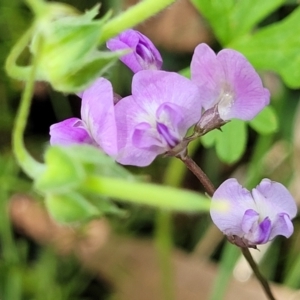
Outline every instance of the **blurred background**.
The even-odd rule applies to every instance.
[[[0,70],[0,271],[0,300],[32,299],[36,300],[99,299],[162,299],[161,280],[155,247],[152,241],[154,230],[154,210],[149,208],[129,206],[126,218],[119,220],[113,218],[93,221],[84,227],[67,227],[54,223],[45,212],[42,198],[32,190],[30,180],[21,172],[14,159],[11,148],[11,135],[14,118],[23,88],[23,83],[7,78],[3,66]],[[229,177],[235,177],[249,187],[254,187],[264,176],[288,185],[298,204],[300,200],[300,126],[299,89],[287,83],[272,69],[260,68],[260,74],[266,87],[271,90],[274,121],[261,121],[267,129],[259,130],[247,125],[242,149],[237,153],[230,150],[228,155],[219,152],[205,141],[199,141],[191,146],[190,153],[216,186]],[[173,232],[174,252],[172,256],[177,299],[213,299],[212,295],[218,281],[218,269],[223,271],[224,299],[266,299],[257,282],[253,280],[245,262],[241,259],[239,250],[225,242],[222,235],[212,225],[209,215],[173,214]],[[204,18],[190,1],[182,0],[137,27],[154,42],[161,52],[164,62],[163,69],[177,71],[187,74],[194,48],[203,41],[218,52],[224,45],[206,17]],[[53,91],[48,84],[37,82],[25,137],[27,149],[39,160],[43,160],[43,153],[49,142],[49,125],[73,116],[80,117],[80,99],[74,95],[66,95]],[[294,221],[295,233],[289,240],[279,237],[273,242],[255,253],[258,257],[263,274],[274,283],[273,287],[279,299],[300,299],[300,258],[300,221],[298,216]],[[12,46],[30,24],[33,15],[22,0],[0,0],[0,59],[2,67]],[[171,158],[158,158],[149,168],[129,168],[133,173],[142,175],[149,181],[177,186],[204,192],[197,179],[178,162]],[[105,76],[112,81],[115,91],[122,96],[129,95],[132,72],[118,62]],[[290,0],[283,2],[255,26],[254,31],[285,19],[298,8],[299,2]],[[137,2],[133,0],[102,0],[101,15],[111,9],[116,14]],[[67,2],[82,11],[95,5],[98,1],[86,0],[72,0]],[[234,132],[233,143],[239,143],[240,137]],[[21,60],[27,64],[29,55],[25,52]],[[294,36],[295,44],[300,34]]]

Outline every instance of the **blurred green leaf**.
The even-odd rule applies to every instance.
[[[79,185],[81,181],[85,178],[85,172],[83,167],[71,156],[68,148],[53,146],[55,147],[49,147],[45,155],[46,167],[44,172],[41,177],[37,178],[35,182],[35,186],[38,190],[43,191],[56,191],[67,190],[75,187]]]
[[[65,192],[71,189],[78,188],[87,175],[92,175],[90,174],[124,178],[128,180],[134,180],[134,177],[124,168],[116,163],[112,158],[108,156],[99,149],[93,146],[87,145],[72,145],[70,146],[53,146],[48,148],[45,155],[46,167],[44,172],[40,177],[35,179],[35,187],[42,192]]]
[[[117,199],[121,201],[127,202],[139,205],[146,205],[157,208],[173,211],[193,212],[208,211],[210,208],[211,204],[207,197],[201,194],[186,190],[165,186],[155,184],[132,181],[125,181],[121,179],[96,176],[89,176],[83,185],[84,192],[93,193],[97,195],[101,195]]]
[[[300,88],[300,31],[300,7],[298,7],[287,17],[281,21],[259,30],[252,35],[250,35],[237,39],[230,43],[230,47],[242,52],[256,68],[266,70],[271,70],[280,74],[287,85],[292,88]]]
[[[216,151],[219,158],[222,161],[230,164],[235,162],[240,159],[243,154],[245,150],[247,140],[247,136],[246,125],[244,121],[238,120],[233,120],[222,127],[222,131],[218,130],[214,130],[210,132],[201,138],[202,142],[205,147],[210,147],[215,144],[216,146]]]
[[[278,128],[278,120],[275,111],[271,106],[267,106],[252,120],[248,124],[261,135],[265,135],[276,132]]]
[[[231,41],[236,38],[244,35],[251,31],[256,24],[257,24],[277,8],[285,2],[285,0],[266,0],[264,1],[256,0],[192,0],[192,2],[199,11],[209,22],[218,40],[224,45],[228,44]]]
[[[77,193],[71,192],[67,194],[50,194],[46,196],[46,206],[51,216],[57,221],[61,223],[68,223],[81,222],[89,220],[97,216],[100,216],[101,214],[97,208],[89,202],[82,196]]]

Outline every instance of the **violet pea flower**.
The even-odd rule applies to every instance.
[[[189,128],[197,122],[202,108],[197,85],[188,79],[176,73],[157,70],[145,70],[137,73],[133,76],[132,87],[132,95],[124,98],[115,105],[115,112],[117,123],[119,153],[117,159],[118,162],[125,165],[146,166],[150,164],[157,155],[167,152],[180,143]]]
[[[161,69],[162,63],[162,58],[159,52],[151,41],[146,36],[135,30],[130,29],[123,32],[117,36],[107,41],[107,48],[112,51],[125,50],[130,50],[130,52],[120,57],[120,60],[135,73],[142,70],[155,69]]]
[[[51,145],[66,145],[82,143],[94,145],[101,148],[106,153],[111,156],[116,156],[117,152],[117,134],[114,109],[114,97],[111,83],[106,78],[98,78],[89,88],[78,94],[82,98],[81,115],[81,119],[75,118],[71,118],[55,124],[50,127],[50,141]]]
[[[268,90],[263,87],[261,79],[255,70],[245,57],[240,53],[234,50],[228,49],[223,49],[217,55],[207,44],[201,43],[195,49],[191,63],[191,79],[199,86],[203,104],[205,111],[202,119],[198,127],[206,127],[208,120],[219,119],[222,126],[225,123],[221,121],[228,121],[234,118],[244,120],[250,120],[256,116],[270,101],[270,94]]]
[[[212,198],[212,207],[210,212],[212,220],[215,224],[228,238],[232,242],[241,247],[249,247],[256,248],[256,245],[266,243],[272,240],[278,235],[282,235],[287,238],[291,236],[293,232],[293,225],[291,221],[297,214],[297,206],[292,196],[286,188],[281,184],[264,178],[259,185],[250,192],[239,184],[236,179],[231,179],[225,180],[215,192]],[[221,203],[226,204],[224,209],[217,208],[216,203]]]

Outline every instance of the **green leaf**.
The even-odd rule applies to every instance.
[[[122,166],[118,164],[110,157],[104,153],[99,149],[93,146],[89,145],[74,145],[67,147],[61,147],[67,149],[68,155],[72,156],[72,159],[78,163],[82,164],[86,171],[89,175],[94,174],[105,176],[124,178],[128,180],[135,180],[134,176],[127,170]]]
[[[66,194],[48,194],[45,201],[47,209],[52,217],[57,221],[61,223],[67,223],[82,222],[101,215],[98,209],[90,203],[82,196],[76,193],[70,193]]]
[[[231,41],[236,38],[244,35],[251,31],[254,27],[257,24],[272,12],[285,2],[285,0],[266,0],[264,1],[258,0],[192,0],[192,2],[199,11],[209,22],[218,40],[224,45],[228,44]]]
[[[127,180],[135,180],[134,176],[122,166],[117,164],[112,158],[108,156],[99,149],[90,145],[71,145],[69,146],[53,146],[48,148],[45,155],[46,167],[44,172],[35,182],[35,187],[39,190],[45,192],[60,192],[70,190],[75,188],[79,188],[83,180],[86,178],[87,174],[92,175],[98,175],[123,178]]]
[[[216,151],[218,156],[222,161],[230,164],[235,162],[239,160],[245,151],[247,139],[246,122],[239,120],[233,120],[221,128],[223,132],[219,132],[216,141]]]
[[[201,141],[204,147],[208,148],[213,146],[215,144],[218,133],[217,129],[215,130],[213,130],[201,137]]]
[[[91,55],[85,60],[80,61],[76,64],[74,64],[72,69],[62,78],[58,77],[53,79],[51,82],[52,86],[58,91],[64,92],[68,93],[81,91],[85,89],[95,80],[106,72],[118,59],[123,52],[100,52],[98,51]]]
[[[278,122],[276,114],[274,110],[271,106],[267,106],[252,120],[249,123],[250,126],[259,133],[259,134],[264,135],[270,134],[276,132],[278,129]]]
[[[66,148],[55,146],[49,147],[45,155],[46,167],[44,172],[41,177],[37,178],[35,182],[35,186],[38,190],[43,191],[57,191],[66,190],[77,187],[82,181],[85,177],[85,173],[84,169],[81,165],[76,162],[72,156],[70,156]]]
[[[219,158],[223,162],[231,164],[239,160],[243,154],[245,150],[247,140],[247,136],[246,125],[244,121],[238,120],[232,120],[221,128],[222,131],[218,130],[214,130],[210,132],[201,138],[202,142],[205,147],[210,147],[215,144],[216,146],[216,151]]]
[[[253,34],[236,40],[230,44],[230,47],[242,52],[256,68],[264,70],[271,70],[281,75],[285,83],[291,88],[300,88],[300,39],[298,38],[300,35],[300,7],[298,7],[287,17],[283,20],[259,30]]]

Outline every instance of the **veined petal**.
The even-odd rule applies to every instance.
[[[223,84],[230,88],[230,92],[232,93],[232,102],[230,108],[227,112],[222,114],[220,110],[220,116],[225,120],[236,118],[244,120],[250,120],[262,110],[270,101],[270,94],[268,90],[263,87],[261,79],[255,70],[245,57],[240,53],[234,50],[228,49],[224,49],[218,53],[217,60],[222,67],[225,75]],[[225,93],[226,91],[226,86],[225,87]]]
[[[68,119],[50,126],[50,145],[69,145],[79,143],[90,144],[94,144],[88,132],[85,127],[85,125],[80,119],[76,118],[70,118]]]
[[[149,70],[145,71],[141,71],[134,75],[132,85],[132,94],[136,100],[136,103],[142,107],[146,111],[154,116],[156,115],[157,108],[161,105],[167,103],[171,103],[180,107],[183,118],[181,125],[182,131],[185,131],[190,127],[196,123],[200,118],[202,105],[198,87],[188,79],[176,73],[156,70]]]
[[[117,154],[117,135],[116,122],[114,108],[114,99],[112,86],[110,82],[103,78],[99,78],[86,90],[82,94],[82,102],[81,113],[82,119],[86,125],[91,135],[98,145],[109,155],[114,156]]]
[[[206,44],[202,43],[196,47],[192,58],[191,65],[191,77],[192,81],[198,85],[200,89],[201,100],[205,109],[206,110],[212,107],[219,101],[219,97],[225,75],[222,67],[217,59],[215,52]]]

